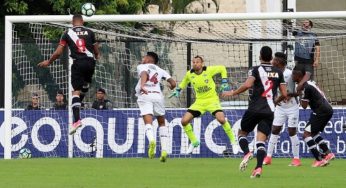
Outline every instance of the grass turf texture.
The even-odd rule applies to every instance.
[[[255,158],[250,163],[246,172],[241,172],[237,169],[241,159],[233,158],[204,159],[194,158],[168,159],[167,163],[161,163],[158,159],[134,158],[87,159],[87,158],[66,159],[60,158],[48,158],[44,159],[0,160],[0,187],[17,188],[48,188],[62,188],[115,187],[119,188],[123,187],[130,188],[195,188],[247,187],[292,187],[296,188],[301,187],[345,187],[346,159],[339,159],[333,160],[329,166],[320,168],[311,168],[312,159],[302,159],[303,166],[299,167],[288,167],[290,159],[273,159],[273,164],[269,166],[264,166],[263,173],[260,179],[250,179],[249,177],[256,162]]]

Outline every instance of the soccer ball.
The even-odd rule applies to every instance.
[[[19,153],[19,158],[24,159],[32,158],[31,157],[32,155],[30,150],[26,148],[24,148],[20,150]]]
[[[83,15],[87,16],[91,17],[90,16],[94,15],[95,11],[96,11],[95,6],[91,3],[86,3],[82,5],[81,10]]]

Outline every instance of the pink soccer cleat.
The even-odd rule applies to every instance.
[[[81,121],[82,120],[78,120],[78,121],[72,124],[72,128],[70,132],[68,133],[71,135],[73,135],[76,131],[78,128],[82,126]]]
[[[327,154],[324,158],[328,163],[329,161],[334,159],[335,158],[335,154],[334,153],[331,153]]]
[[[319,161],[317,160],[315,160],[312,165],[312,167],[323,167],[328,165],[329,164],[328,161],[327,161],[324,159],[323,159]]]
[[[290,164],[289,165],[289,166],[293,166],[296,167],[301,166],[301,162],[299,158],[293,158]]]
[[[243,158],[243,160],[241,162],[239,167],[240,171],[245,171],[248,165],[249,159],[250,161],[253,157],[253,156],[252,152],[248,152]]]
[[[250,178],[260,178],[262,172],[262,168],[260,167],[258,168],[253,170],[252,174],[251,174]]]
[[[267,156],[264,158],[263,165],[270,165],[272,162],[272,157],[268,156]]]

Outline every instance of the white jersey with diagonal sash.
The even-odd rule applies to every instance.
[[[141,97],[147,97],[152,98],[163,97],[162,91],[161,90],[160,81],[163,80],[167,80],[172,77],[167,72],[156,65],[154,64],[141,64],[137,66],[137,71],[139,78],[143,71],[147,72],[148,74],[148,79],[145,84],[144,86],[145,88],[148,92],[148,94],[143,94],[140,92],[140,88],[141,78],[140,78],[139,79],[135,89],[136,91],[136,96],[140,98]]]

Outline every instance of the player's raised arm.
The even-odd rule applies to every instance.
[[[250,75],[244,83],[236,90],[226,91],[222,93],[223,98],[224,97],[229,96],[233,96],[237,95],[246,91],[253,86],[253,85],[255,81],[255,77],[251,75]]]
[[[169,97],[170,98],[174,97],[172,96],[176,97],[179,97],[180,95],[181,90],[186,88],[189,83],[190,83],[189,76],[188,77],[189,73],[190,72],[187,72],[184,77],[182,81],[179,85],[180,86],[176,87]]]
[[[46,67],[53,63],[56,59],[58,59],[63,52],[64,48],[64,46],[59,44],[59,45],[56,49],[54,53],[52,55],[49,60],[47,60],[43,61],[38,64],[39,67]]]
[[[167,81],[170,85],[169,86],[172,91],[176,86],[176,82],[173,78],[169,78],[168,80],[167,78]]]

